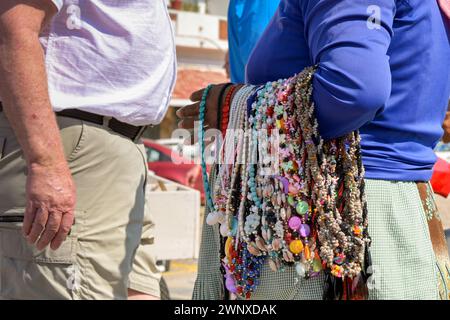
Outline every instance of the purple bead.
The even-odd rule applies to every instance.
[[[299,229],[299,233],[301,237],[305,237],[305,238],[309,236],[311,231],[309,226],[306,224],[302,224]]]
[[[232,276],[228,276],[227,275],[225,284],[227,289],[230,293],[235,293],[237,292],[237,288],[236,287],[235,282]]]
[[[302,224],[302,222],[300,218],[296,216],[294,216],[289,219],[289,227],[293,230],[298,230]]]
[[[280,182],[281,181],[283,185],[283,190],[284,188],[283,192],[286,194],[290,193],[289,192],[289,180],[285,177],[279,177]]]

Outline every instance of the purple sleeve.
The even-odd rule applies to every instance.
[[[299,0],[305,23],[305,32],[312,61],[319,66],[313,83],[314,89],[314,100],[321,133],[325,139],[338,137],[357,129],[373,119],[383,107],[390,95],[391,89],[391,73],[387,52],[393,35],[392,26],[395,13],[395,0],[379,0],[375,2],[368,0],[341,0],[337,1],[323,0]]]

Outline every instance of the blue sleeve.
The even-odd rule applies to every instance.
[[[313,95],[321,134],[326,139],[338,137],[357,129],[373,119],[384,106],[391,93],[391,76],[389,60],[387,53],[393,34],[392,28],[395,11],[395,0],[341,0],[337,1],[323,0],[299,0],[305,23],[305,34],[308,44],[312,61],[319,66],[313,82],[314,93]]]
[[[232,82],[241,83],[245,83],[245,67],[252,51],[260,38],[275,12],[279,4],[279,0],[231,0],[229,6],[228,14],[229,32],[229,43],[230,67]]]

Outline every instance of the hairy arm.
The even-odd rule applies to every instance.
[[[75,202],[75,187],[64,154],[58,126],[50,103],[43,50],[39,41],[39,35],[44,25],[48,23],[57,10],[50,0],[1,0],[0,8],[0,90],[4,111],[22,148],[28,166],[27,187],[27,206],[24,219],[23,232],[30,243],[37,243],[38,249],[44,249],[50,242],[52,249],[58,248],[66,237],[73,222],[73,213]]]

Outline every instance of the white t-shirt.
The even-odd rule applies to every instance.
[[[41,37],[41,42],[45,50],[50,96],[55,111],[74,108],[106,116],[110,116],[127,123],[135,125],[158,124],[165,115],[176,78],[176,54],[172,27],[165,0],[51,0],[59,10],[51,24]]]

